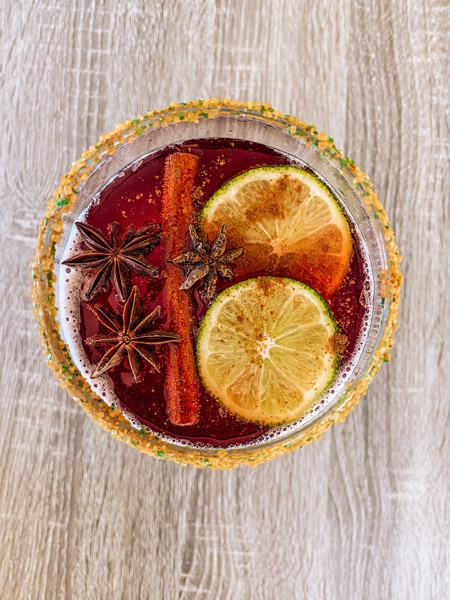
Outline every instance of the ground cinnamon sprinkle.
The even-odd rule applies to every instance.
[[[260,275],[257,279],[257,287],[263,292],[264,296],[269,296],[272,292],[274,285],[273,279],[269,277],[261,276]]]
[[[345,351],[349,343],[349,340],[347,336],[338,332],[329,339],[330,345],[330,351],[342,355]]]
[[[285,217],[285,204],[283,195],[287,189],[289,177],[283,176],[272,182],[262,181],[255,185],[254,196],[253,200],[245,211],[246,218],[250,223],[259,222],[266,217],[284,219]]]

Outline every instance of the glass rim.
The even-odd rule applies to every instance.
[[[99,143],[90,147],[62,178],[60,187],[56,190],[40,227],[37,253],[32,266],[34,311],[40,323],[41,339],[48,354],[49,366],[61,383],[94,419],[101,426],[120,439],[154,456],[202,467],[229,468],[242,464],[254,465],[301,446],[320,437],[331,424],[343,420],[364,393],[381,364],[389,358],[389,349],[393,341],[402,275],[399,269],[400,258],[386,214],[377,197],[367,176],[349,159],[336,149],[333,139],[289,115],[283,115],[267,104],[212,100],[175,105],[152,112],[117,126],[114,131],[101,137]],[[126,154],[127,145],[131,142],[138,155],[155,129],[170,126],[167,133],[184,128],[188,137],[176,140],[195,139],[189,131],[203,130],[196,138],[215,137],[243,138],[232,129],[232,135],[224,135],[219,123],[228,121],[264,123],[271,130],[282,131],[290,149],[280,149],[309,165],[322,176],[326,184],[334,188],[327,175],[323,175],[324,165],[336,176],[336,181],[346,181],[347,191],[357,197],[362,208],[370,217],[377,234],[381,258],[377,288],[381,300],[380,323],[364,366],[344,394],[308,422],[287,434],[263,441],[231,448],[215,447],[196,447],[182,441],[164,441],[156,434],[134,428],[117,408],[112,410],[93,390],[74,365],[62,336],[57,317],[57,252],[62,248],[74,214],[84,209],[86,201],[93,198],[92,185],[102,186],[101,173],[112,169],[116,173],[139,158],[120,164],[121,154]],[[315,160],[315,165],[297,155],[299,149]],[[154,149],[170,145],[173,141],[157,145]],[[253,135],[252,142],[265,143]],[[168,138],[160,129],[159,139]],[[111,179],[110,175],[104,178],[104,185]],[[78,207],[73,214],[76,202]],[[114,153],[116,160],[110,158]]]

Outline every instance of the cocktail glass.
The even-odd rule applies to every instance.
[[[90,147],[61,179],[61,184],[48,204],[47,213],[40,226],[37,254],[32,266],[34,311],[39,322],[40,334],[50,367],[61,384],[95,421],[115,437],[150,455],[200,467],[227,469],[243,464],[253,466],[302,446],[321,437],[332,424],[342,421],[362,396],[383,362],[389,361],[396,323],[402,278],[399,268],[400,258],[386,213],[378,199],[366,174],[336,148],[332,139],[296,118],[276,112],[267,104],[212,100],[170,106],[163,110],[157,110],[117,126],[114,131],[101,137],[98,144]],[[318,404],[298,422],[285,427],[273,428],[250,444],[224,448],[201,447],[186,440],[168,439],[143,429],[137,430],[116,407],[112,409],[95,392],[76,367],[58,321],[58,282],[60,261],[73,223],[100,190],[116,175],[126,167],[156,150],[178,142],[205,138],[230,138],[258,142],[290,156],[298,163],[313,171],[332,190],[353,223],[364,248],[372,282],[370,316],[365,325],[365,335],[351,372],[328,403]]]

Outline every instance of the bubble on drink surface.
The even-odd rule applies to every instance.
[[[142,164],[144,159],[140,159],[133,163],[133,165],[131,167],[132,172],[135,172]]]

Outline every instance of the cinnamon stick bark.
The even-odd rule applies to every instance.
[[[199,395],[200,387],[196,368],[193,333],[194,311],[187,291],[179,290],[184,280],[183,270],[167,261],[185,251],[188,246],[188,227],[191,222],[194,207],[193,192],[195,188],[199,169],[199,158],[186,153],[176,153],[166,158],[162,210],[162,228],[167,275],[164,291],[164,304],[167,308],[169,329],[184,338],[182,343],[168,347],[168,361],[166,375],[166,403],[167,413],[171,422],[176,425],[192,425],[198,422],[199,414]]]

